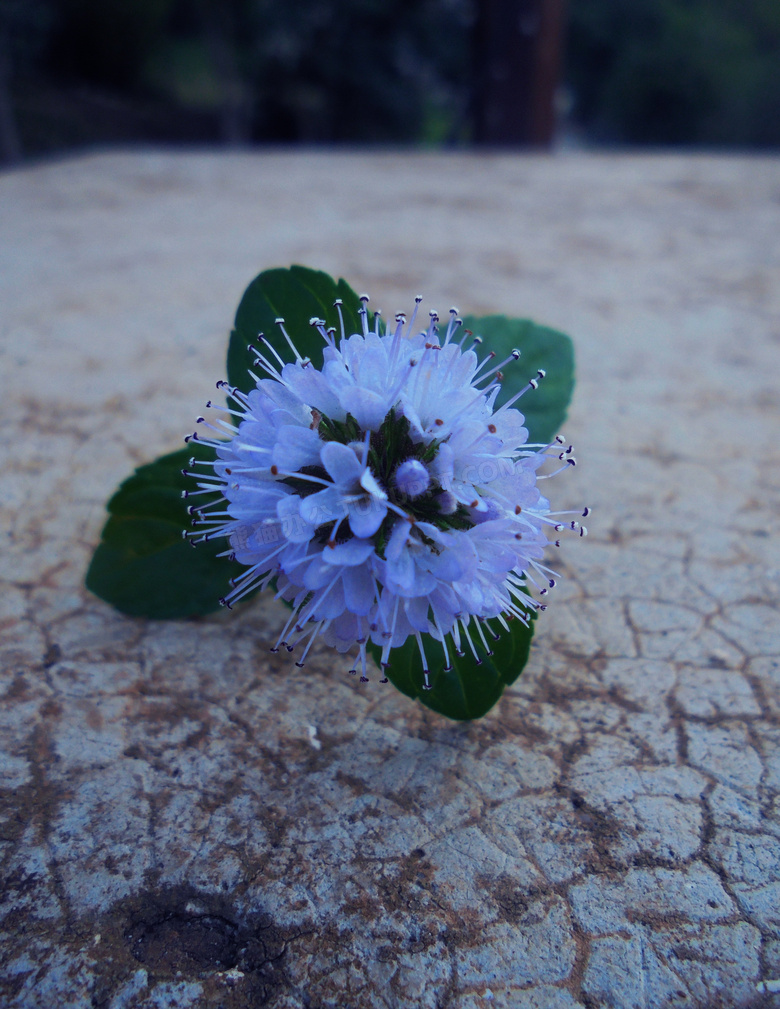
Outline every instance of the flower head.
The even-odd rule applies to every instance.
[[[218,495],[209,506],[192,505],[194,543],[221,535],[229,540],[228,554],[247,567],[222,602],[229,606],[258,587],[270,586],[293,608],[274,648],[302,646],[299,667],[318,636],[344,653],[358,645],[358,665],[365,681],[367,642],[378,645],[384,666],[392,649],[415,637],[426,669],[423,633],[442,642],[445,656],[487,646],[482,623],[494,618],[504,629],[511,618],[526,622],[557,577],[542,561],[549,527],[587,532],[576,520],[561,522],[562,513],[552,513],[537,483],[576,463],[561,437],[546,445],[529,445],[523,417],[513,404],[544,377],[542,370],[502,406],[495,408],[504,369],[521,357],[518,350],[496,365],[492,353],[479,360],[474,349],[481,341],[465,330],[454,308],[442,336],[437,313],[431,312],[428,328],[414,330],[420,299],[409,322],[400,314],[389,331],[370,330],[363,296],[362,333],[336,335],[321,319],[310,320],[325,343],[321,370],[300,355],[281,320],[276,320],[296,359],[286,364],[261,333],[254,364],[264,372],[248,395],[221,382],[232,401],[232,422],[202,423],[229,440],[191,438],[213,446],[216,457],[198,477],[198,493]],[[552,474],[538,471],[551,456],[561,463]]]

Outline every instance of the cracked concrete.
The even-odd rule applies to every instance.
[[[0,628],[3,807],[0,1002],[7,1007],[362,1009],[664,1009],[780,1006],[780,570],[777,377],[780,372],[780,160],[769,157],[649,156],[528,157],[406,154],[148,154],[104,154],[23,169],[0,176],[3,468]],[[432,307],[529,315],[575,335],[580,376],[567,430],[582,464],[552,487],[556,504],[594,506],[589,540],[565,543],[560,558],[565,577],[539,627],[529,667],[493,713],[477,724],[451,725],[376,682],[358,685],[337,656],[321,649],[303,672],[266,650],[281,613],[267,601],[198,621],[165,624],[125,618],[85,592],[82,579],[113,487],[135,466],[177,446],[222,374],[226,332],[244,286],[262,268],[299,261],[346,277],[389,313],[423,292]]]

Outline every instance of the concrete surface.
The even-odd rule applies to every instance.
[[[3,1007],[363,1009],[568,1009],[767,1006],[780,1004],[780,701],[779,632],[780,160],[771,157],[607,156],[518,157],[302,153],[208,155],[153,152],[91,156],[0,175],[2,372],[2,650],[3,890],[0,997]],[[266,650],[281,613],[266,603],[195,622],[150,623],[121,616],[83,590],[83,574],[104,520],[104,500],[133,466],[177,447],[222,374],[226,333],[243,288],[260,269],[299,261],[346,277],[388,312],[407,308],[419,290],[430,307],[530,315],[575,335],[580,379],[567,431],[582,465],[553,488],[559,506],[593,505],[589,539],[567,542],[561,558],[566,576],[542,621],[528,671],[489,717],[476,724],[452,725],[376,682],[360,686],[325,649],[303,673]]]

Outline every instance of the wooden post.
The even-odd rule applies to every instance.
[[[559,78],[564,24],[564,0],[480,0],[475,36],[475,70],[474,139],[477,144],[491,146],[532,146],[549,148],[553,140],[555,125],[555,93]]]

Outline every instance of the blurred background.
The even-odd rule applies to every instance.
[[[760,148],[780,146],[780,0],[393,0],[51,0],[0,0],[0,160],[6,164],[86,147],[139,143],[245,146],[259,144],[402,144],[435,147],[514,147],[660,145]]]

